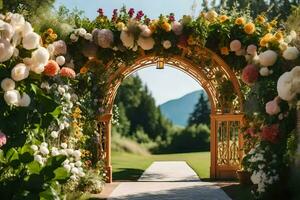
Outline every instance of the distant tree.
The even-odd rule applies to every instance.
[[[208,99],[205,98],[203,93],[201,93],[201,95],[196,105],[195,106],[194,110],[191,114],[188,120],[188,124],[189,126],[193,125],[204,124],[209,125],[210,123],[210,110],[209,103]]]

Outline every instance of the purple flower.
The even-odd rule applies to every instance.
[[[100,8],[96,11],[99,13],[99,16],[103,16],[104,14],[103,10],[104,9]]]
[[[135,12],[133,8],[130,8],[128,12],[129,16],[132,17]]]
[[[0,131],[0,147],[1,147],[6,144],[7,140],[6,135]]]
[[[138,12],[136,16],[136,20],[141,20],[141,19],[144,15],[143,11],[138,11]]]
[[[116,21],[116,20],[118,16],[118,9],[115,9],[113,10],[112,21]]]

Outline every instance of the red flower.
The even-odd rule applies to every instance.
[[[60,70],[60,74],[62,77],[75,78],[76,74],[74,70],[70,68],[66,67],[64,67]]]
[[[248,65],[243,69],[242,74],[242,78],[243,82],[249,85],[252,85],[257,79],[259,75],[258,69],[254,66],[254,65],[250,64]]]
[[[279,138],[278,139],[279,133],[279,126],[278,124],[274,124],[269,126],[264,126],[262,129],[261,136],[262,140],[268,141],[272,143],[277,143]]]
[[[43,72],[45,75],[53,77],[53,76],[57,75],[60,69],[59,65],[53,60],[49,60]]]

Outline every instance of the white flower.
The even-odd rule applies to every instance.
[[[103,30],[98,30],[93,33],[96,34],[96,40],[95,40],[98,45],[103,48],[107,48],[111,47],[111,45],[113,42],[113,32],[111,30],[107,29],[101,29]]]
[[[37,48],[39,45],[40,40],[40,36],[36,33],[35,32],[31,32],[27,34],[26,34],[22,41],[23,45],[24,48],[28,50],[31,50]]]
[[[296,31],[292,30],[291,32],[290,30],[290,35],[292,39],[293,40],[297,38],[297,34]]]
[[[75,164],[74,163],[70,163],[68,164],[72,167],[71,168],[75,167]],[[73,161],[72,159],[71,161]]]
[[[147,37],[142,37],[140,36],[137,42],[137,43],[141,48],[145,50],[149,50],[152,49],[155,43],[154,39],[151,37],[149,37],[145,38]]]
[[[68,164],[64,164],[63,166],[69,173],[71,169],[71,166]]]
[[[19,49],[15,48],[14,47],[13,55],[14,57],[18,57],[19,55]]]
[[[65,129],[65,125],[63,123],[59,125],[59,129],[61,130]]]
[[[260,75],[262,76],[266,76],[270,75],[270,70],[266,67],[262,67],[259,71]]]
[[[57,58],[56,56],[56,62],[59,64],[57,65],[63,66],[65,63],[65,57],[63,56],[58,56]]]
[[[73,155],[76,159],[81,157],[81,152],[79,150],[75,150],[73,153]]]
[[[52,131],[51,134],[52,139],[53,138],[57,138],[58,136],[58,132],[56,131]]]
[[[81,171],[80,170],[78,174],[80,177],[84,177],[85,175],[85,173]]]
[[[79,170],[75,167],[73,167],[71,171],[72,174],[78,174],[79,172]]]
[[[11,39],[13,36],[15,32],[14,28],[9,24],[1,20],[0,21],[0,33],[1,37],[8,40],[8,41],[11,40]]]
[[[293,93],[291,89],[292,87],[292,79],[293,77],[291,73],[289,72],[284,72],[286,73],[282,74],[278,80],[277,85],[277,91],[280,98],[284,100],[289,101],[293,99],[295,95],[295,93]]]
[[[65,143],[61,143],[61,147],[64,149],[65,149],[69,146]]]
[[[74,151],[73,149],[66,149],[67,154],[69,155],[73,155]]]
[[[19,14],[15,13],[16,14],[12,14],[10,20],[10,24],[16,29],[22,29],[25,23],[25,20],[23,16]]]
[[[14,47],[10,44],[8,40],[4,39],[0,39],[0,63],[9,60],[12,56],[14,52]]]
[[[52,156],[56,156],[60,154],[58,150],[57,149],[53,149],[52,147],[51,154]]]
[[[59,85],[58,88],[58,92],[62,95],[66,94],[65,93],[65,88]]]
[[[175,21],[170,25],[172,25],[172,29],[176,36],[177,35],[181,35],[182,34],[183,26],[180,22]]]
[[[49,90],[50,88],[49,83],[47,82],[42,82],[40,87],[43,89]]]
[[[43,164],[43,159],[41,155],[34,155],[34,160],[41,164]]]
[[[125,30],[122,30],[120,36],[120,38],[123,44],[126,48],[133,48],[134,46],[134,35],[129,32]]]
[[[251,44],[251,46],[250,44],[247,48],[247,53],[251,55],[255,55],[255,54],[257,50],[257,49],[256,45]]]
[[[40,147],[40,152],[44,155],[48,155],[49,153],[49,151],[47,147],[43,146]]]
[[[93,41],[93,37],[91,33],[86,33],[84,36],[85,39],[89,41]]]
[[[30,23],[29,22],[25,22],[25,23],[22,28],[22,36],[25,37],[25,35],[26,35],[31,32],[33,32],[33,29]]]
[[[81,37],[85,37],[84,36],[87,32],[84,28],[80,28],[76,30],[75,29],[75,33],[81,36]]]
[[[300,91],[300,66],[297,66],[295,67],[291,70],[292,78],[293,76],[291,88],[294,93],[298,93],[299,95]]]
[[[31,99],[29,95],[25,93],[23,93],[21,99],[20,97],[19,106],[25,107],[28,107],[30,105]]]
[[[29,69],[24,63],[20,63],[18,64],[12,69],[11,74],[12,79],[16,81],[20,81],[26,79],[29,75]]]
[[[34,151],[37,151],[38,149],[39,148],[35,145],[31,145],[31,149]]]
[[[77,179],[76,175],[73,175],[69,177],[71,178],[69,179],[73,180],[77,180]]]
[[[283,57],[287,60],[294,60],[298,57],[299,53],[298,49],[295,47],[287,47],[287,48],[283,53]]]
[[[13,105],[18,106],[19,104],[20,99],[20,95],[19,91],[15,90],[9,90],[11,91],[6,91],[4,94],[4,99],[8,105]]]
[[[48,144],[46,142],[42,142],[40,146],[48,147]]]
[[[62,150],[59,150],[59,154],[67,156],[68,154],[67,153],[64,149],[60,149]]]
[[[75,164],[76,167],[81,167],[82,166],[82,162],[80,161],[76,161]]]
[[[1,83],[1,88],[5,91],[14,90],[15,88],[15,83],[12,79],[8,78],[6,78],[2,80]]]
[[[139,27],[141,31],[141,34],[140,32],[141,36],[146,37],[150,37],[152,33],[150,29],[149,29],[147,25],[140,25]]]
[[[70,93],[66,93],[65,92],[64,97],[67,101],[70,101],[71,97]]]
[[[286,50],[288,48],[288,44],[287,43],[282,41],[281,43],[280,41],[279,47],[282,51]]]
[[[47,49],[43,47],[40,47],[32,53],[31,64],[30,69],[31,67],[31,70],[38,74],[42,73],[44,71],[44,67],[47,63],[49,59],[50,56],[48,51]]]
[[[79,39],[77,35],[76,37],[76,35],[72,33],[70,36],[71,41],[74,42],[75,42]]]
[[[230,45],[230,49],[231,51],[235,51],[235,52],[240,50],[242,45],[241,46],[241,42],[238,40],[235,40],[231,41]]]
[[[266,67],[274,65],[277,59],[277,53],[275,51],[271,50],[268,50],[259,54],[259,60],[261,65]]]
[[[165,49],[169,49],[172,45],[172,43],[168,40],[164,40],[162,43],[162,44]]]

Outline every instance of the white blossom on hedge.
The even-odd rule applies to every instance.
[[[277,56],[278,56],[276,52],[272,50],[267,50],[259,54],[259,61],[262,66],[266,67],[271,66],[275,64],[277,60]]]
[[[5,39],[1,38],[0,41],[0,62],[4,62],[10,59],[12,56],[14,52],[14,48],[7,39]]]
[[[4,98],[5,102],[9,105],[13,105],[18,106],[19,104],[20,99],[20,95],[19,91],[15,90],[8,90],[10,91],[6,91],[4,94]]]
[[[26,79],[29,75],[29,69],[24,63],[20,63],[18,64],[13,68],[11,72],[11,76],[14,81],[20,81]]]
[[[14,90],[15,88],[15,83],[12,79],[8,78],[6,78],[2,80],[1,83],[1,88],[5,91]]]
[[[297,59],[297,58],[299,55],[299,50],[295,47],[287,47],[283,52],[283,57],[287,60],[293,60]]]
[[[23,39],[22,42],[24,48],[28,50],[36,49],[39,45],[41,37],[40,39],[40,37],[37,33],[33,32],[29,32],[31,33],[26,34]]]

